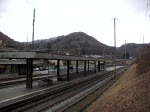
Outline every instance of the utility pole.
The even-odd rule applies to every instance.
[[[28,37],[27,36],[27,41],[26,50],[28,50],[28,45],[29,45],[28,41]]]
[[[35,17],[35,9],[34,7],[33,16],[33,26],[32,39],[32,47],[34,50],[34,29]]]
[[[143,37],[143,43],[142,48],[143,52],[142,52],[143,54],[145,50],[144,39],[144,34]]]
[[[125,71],[126,69],[126,39],[125,41]]]
[[[113,20],[114,22],[114,45],[116,51],[116,19],[118,18],[114,18]]]
[[[143,36],[143,46],[144,44],[144,34]]]
[[[104,57],[105,49],[106,48],[103,48],[103,59],[105,56]]]
[[[115,18],[113,19],[114,23],[114,77],[116,74],[116,19],[118,18]]]

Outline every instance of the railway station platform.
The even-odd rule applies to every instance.
[[[30,94],[32,94],[38,91],[44,90],[44,89],[56,87],[58,85],[65,83],[67,83],[67,81],[62,82],[56,81],[55,80],[51,86],[38,86],[38,82],[34,82],[33,84],[33,88],[32,89],[28,89],[27,90],[26,85],[15,86],[6,88],[0,89],[0,103],[3,102],[15,99],[20,97],[20,98]]]
[[[6,102],[10,102],[16,99],[20,98],[24,98],[29,95],[33,95],[37,92],[38,92],[48,89],[53,88],[60,85],[69,83],[69,81],[57,81],[57,77],[55,77],[51,80],[53,80],[53,83],[50,85],[39,86],[38,82],[34,81],[33,83],[33,87],[32,89],[26,88],[26,86],[27,85],[23,84],[16,86],[9,87],[0,89],[0,106],[1,104],[1,103]],[[78,78],[84,77],[84,73],[82,72],[81,72],[77,74],[75,73],[70,73],[70,80],[72,80]],[[93,71],[89,71],[88,73],[87,71],[87,75],[94,75],[94,72]],[[66,74],[61,74],[63,75],[59,75],[62,77],[66,77]]]

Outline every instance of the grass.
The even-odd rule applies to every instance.
[[[150,71],[150,44],[146,45],[145,45],[143,49],[143,53],[137,60],[138,65],[137,68],[137,73],[140,75],[144,73],[148,73],[146,72]]]
[[[101,97],[86,110],[88,112],[150,112],[150,72],[140,75],[137,75],[136,68],[137,70],[137,65],[133,65],[119,80],[115,83],[104,93],[102,97]]]

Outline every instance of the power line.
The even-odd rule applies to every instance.
[[[27,0],[25,0],[26,2],[35,7],[38,7],[36,5],[32,3]]]
[[[29,2],[29,0],[25,0],[28,4],[32,5],[34,8],[39,9],[40,9],[38,6],[33,3]]]
[[[150,5],[149,0],[147,0],[146,7],[146,18],[148,14],[149,20],[150,18],[150,14],[148,12],[148,8]]]

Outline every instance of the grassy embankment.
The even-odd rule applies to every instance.
[[[87,112],[150,112],[150,46],[149,44],[144,53],[139,59],[137,63],[138,64],[133,65],[124,75],[107,90],[102,96],[87,109]]]

